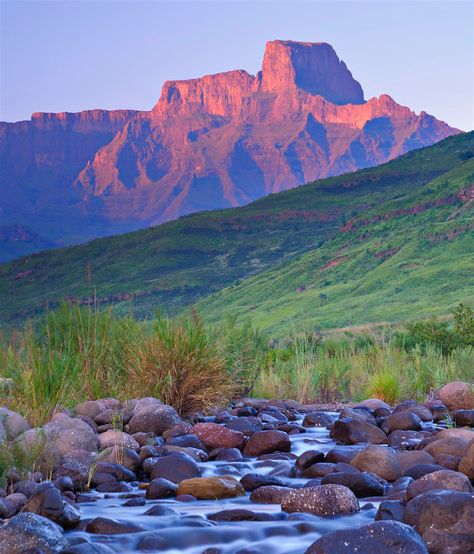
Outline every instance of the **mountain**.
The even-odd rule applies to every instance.
[[[23,225],[0,226],[0,242],[2,246],[0,253],[0,262],[4,262],[20,254],[27,255],[33,252],[53,248],[59,245],[33,232]]]
[[[0,124],[0,147],[2,207],[0,213],[3,225],[22,224],[50,240],[65,245],[161,223],[192,212],[244,205],[268,194],[292,188],[313,180],[380,164],[416,148],[433,144],[459,131],[423,112],[418,115],[385,95],[365,101],[362,88],[329,44],[276,41],[267,42],[261,71],[255,75],[239,70],[182,81],[169,81],[164,84],[160,98],[151,111],[112,111],[96,110],[77,113],[33,114],[31,121]]]
[[[415,150],[383,165],[321,180],[292,190],[270,195],[244,207],[194,214],[159,226],[122,235],[99,239],[86,244],[47,251],[0,265],[1,316],[4,322],[18,322],[57,304],[63,297],[86,305],[94,290],[101,305],[113,305],[118,312],[127,312],[132,304],[137,317],[146,317],[161,307],[175,314],[196,303],[208,320],[218,322],[231,312],[242,318],[250,316],[258,323],[276,333],[289,333],[292,326],[328,327],[383,320],[387,321],[445,313],[460,301],[474,301],[474,132],[451,137],[431,147]]]

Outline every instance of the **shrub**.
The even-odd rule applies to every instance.
[[[130,344],[127,351],[126,362],[129,368],[129,376],[127,386],[128,392],[136,396],[156,396],[166,403],[171,405],[183,415],[214,408],[232,397],[236,389],[237,376],[232,376],[226,371],[225,360],[219,356],[209,338],[199,317],[194,314],[189,319],[172,320],[164,316],[159,316],[153,323],[151,332],[144,334],[136,344]]]
[[[401,393],[400,384],[396,375],[386,372],[374,374],[370,379],[366,395],[369,397],[374,397],[384,401],[392,405],[396,403],[400,399]]]

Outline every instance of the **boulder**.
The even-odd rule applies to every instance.
[[[385,444],[387,441],[387,436],[380,428],[366,421],[350,418],[345,418],[336,421],[331,430],[331,435],[333,439],[342,443],[347,444],[369,443],[370,444]]]
[[[439,440],[449,438],[460,438],[468,442],[474,439],[474,430],[470,429],[460,428],[451,428],[449,429],[444,429],[440,431],[436,435],[436,440]]]
[[[256,489],[251,493],[250,497],[250,501],[255,503],[270,504],[281,504],[284,497],[285,497],[290,493],[292,489],[286,487],[270,485],[271,486],[263,486]]]
[[[221,448],[241,448],[244,442],[244,435],[240,431],[236,431],[215,423],[199,423],[193,426],[193,432],[202,442],[208,449]]]
[[[337,446],[333,448],[326,454],[325,461],[332,463],[344,463],[349,464],[350,462],[357,454],[359,452],[365,448],[365,446],[361,444],[362,445],[344,446]]]
[[[115,446],[104,449],[99,455],[98,460],[105,463],[119,464],[132,471],[136,471],[140,465],[140,459],[138,454],[132,449],[120,446]]]
[[[404,522],[414,527],[423,538],[431,554],[465,554],[474,552],[474,534],[473,530],[474,514],[474,497],[471,493],[448,490],[427,492],[415,497],[407,503],[404,513]]]
[[[24,417],[16,412],[10,410],[5,407],[0,407],[0,422],[3,426],[5,431],[5,438],[12,440],[23,433],[31,429],[31,425],[28,423]]]
[[[415,414],[419,417],[421,421],[426,421],[424,422],[432,421],[433,415],[431,411],[425,406],[413,400],[407,400],[400,403],[394,408],[393,413],[411,412]]]
[[[79,404],[75,407],[74,411],[76,415],[84,416],[93,420],[102,412],[106,410],[112,410],[119,414],[123,409],[122,403],[118,400],[113,398],[105,398],[107,399],[94,400],[86,401]]]
[[[268,430],[266,431],[261,431],[254,434],[250,437],[243,450],[244,454],[250,456],[258,456],[271,453],[278,451],[283,452],[291,452],[291,443],[288,434],[282,431],[272,430]]]
[[[453,412],[452,417],[457,427],[461,427],[465,426],[470,427],[474,427],[474,408],[469,410],[458,410]]]
[[[373,473],[388,481],[394,481],[402,475],[400,464],[394,450],[388,447],[377,445],[369,445],[356,455],[351,461],[351,465],[362,471]]]
[[[468,445],[459,463],[458,470],[467,476],[469,479],[474,480],[474,439]]]
[[[347,514],[351,514],[359,511],[359,504],[356,497],[352,491],[346,487],[339,485],[330,484],[317,487],[311,487],[293,490],[287,495],[283,499],[281,503],[281,510],[288,512],[302,512],[324,517]]]
[[[391,409],[389,405],[385,402],[377,398],[370,398],[372,399],[367,399],[361,402],[360,402],[359,406],[367,407],[374,411],[381,408],[389,410]]]
[[[473,493],[473,488],[468,478],[462,473],[449,470],[440,470],[425,475],[411,483],[408,487],[406,493],[406,497],[407,501],[417,496],[432,490],[456,490],[454,491]]]
[[[151,499],[158,499],[175,497],[177,494],[177,485],[169,480],[162,478],[157,478],[150,481],[146,490],[146,498]]]
[[[261,420],[257,417],[251,416],[246,417],[239,417],[226,422],[224,426],[229,429],[243,433],[245,436],[249,436],[254,433],[262,430],[262,424]]]
[[[209,477],[186,479],[181,481],[178,486],[177,495],[190,495],[199,500],[213,500],[245,496],[245,491],[242,485],[234,477],[228,476],[223,476],[219,477]]]
[[[181,418],[173,407],[163,404],[158,400],[154,398],[144,398],[137,401],[134,407],[131,418],[128,425],[130,434],[141,432],[152,432],[157,435],[162,435],[164,431],[173,427],[181,422]]]
[[[439,398],[451,411],[458,410],[467,410],[474,409],[474,388],[472,383],[470,383],[459,381],[455,381],[447,384],[440,388],[437,392]]]
[[[382,496],[384,493],[384,487],[374,476],[368,473],[331,473],[324,477],[321,482],[322,485],[333,484],[342,485],[350,489],[354,493],[357,498],[363,498],[375,496]]]
[[[412,467],[421,464],[434,464],[434,458],[427,452],[419,450],[409,450],[407,451],[403,451],[396,454],[402,473],[403,474]]]
[[[436,464],[429,464],[424,463],[420,464],[417,464],[411,467],[404,472],[404,477],[410,477],[415,480],[419,479],[425,475],[432,473],[436,471],[444,470],[445,468],[443,466]]]
[[[188,455],[181,453],[171,453],[173,454],[156,459],[156,460],[151,471],[151,478],[155,479],[159,477],[166,479],[174,483],[179,483],[184,480],[199,477],[201,472],[196,462]]]
[[[375,516],[375,521],[386,521],[388,520],[403,521],[404,513],[404,503],[399,500],[390,500],[386,501],[382,501],[379,506],[379,507]]]
[[[301,475],[305,478],[314,478],[323,477],[335,471],[336,465],[337,464],[331,463],[320,462],[322,463],[316,463],[305,469]]]
[[[395,412],[390,415],[387,419],[385,423],[388,427],[388,431],[390,432],[398,430],[409,430],[418,431],[422,429],[422,422],[420,418],[416,414],[412,412],[407,411],[405,412]]]
[[[325,457],[324,453],[318,450],[307,450],[299,456],[296,460],[295,464],[297,468],[303,470],[314,464],[319,463],[324,461]]]
[[[11,554],[23,554],[29,550],[33,552],[40,552],[44,554],[56,554],[68,547],[68,541],[64,538],[62,528],[58,525],[48,519],[34,513],[28,513],[24,512],[7,521],[4,525],[0,527],[0,552]]]
[[[268,486],[272,485],[279,486],[284,486],[285,484],[282,480],[277,477],[270,475],[261,474],[257,473],[250,473],[243,476],[240,480],[240,482],[243,487],[245,491],[251,492],[258,488],[262,486]]]
[[[47,518],[53,521],[65,529],[74,528],[78,523],[80,519],[80,512],[72,505],[64,501],[59,490],[51,484],[45,483],[38,487],[40,489],[33,493],[23,508],[23,512],[31,512]]]
[[[427,548],[419,534],[409,526],[397,521],[378,521],[361,527],[344,529],[328,533],[321,537],[308,548],[305,554],[334,554],[367,553],[380,554],[384,553],[391,554],[428,554]]]
[[[462,457],[467,448],[469,443],[464,439],[453,436],[445,439],[436,440],[427,445],[424,449],[424,451],[430,454],[434,458],[435,462],[442,464],[442,456],[446,455]]]
[[[332,424],[333,424],[336,419],[336,416],[327,413],[322,411],[314,411],[316,412],[311,412],[306,415],[304,419],[302,424],[304,428],[313,427],[327,427]]]
[[[116,446],[129,448],[133,450],[139,450],[139,444],[133,437],[126,433],[119,430],[111,429],[99,435],[99,444],[101,449],[105,449],[109,447],[113,447]]]

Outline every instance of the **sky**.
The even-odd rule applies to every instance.
[[[363,87],[366,99],[385,93],[417,112],[423,110],[463,130],[474,129],[474,2],[453,0],[293,1],[179,1],[104,0],[86,1],[0,0],[0,121],[28,120],[33,112],[79,111],[86,109],[151,109],[159,98],[163,81],[170,79],[185,79],[232,69],[244,69],[255,74],[260,68],[266,41],[274,39],[330,42]]]

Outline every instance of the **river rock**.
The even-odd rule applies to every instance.
[[[202,442],[208,449],[221,448],[241,448],[244,442],[244,437],[243,433],[225,427],[215,423],[199,423],[193,426],[193,432]]]
[[[232,498],[240,496],[245,496],[245,491],[241,483],[231,476],[223,476],[219,477],[208,477],[188,479],[184,480],[179,483],[177,495],[190,495],[199,500],[214,500],[228,498]]]
[[[428,550],[422,539],[414,529],[407,525],[397,521],[378,521],[367,525],[335,531],[322,536],[307,549],[305,554],[345,554],[356,553],[367,554],[371,553],[376,554],[428,554]]]
[[[310,478],[310,479],[314,478],[323,477],[335,471],[336,464],[332,463],[322,462],[320,463],[316,463],[310,466],[303,471],[302,476],[305,478]]]
[[[435,462],[442,464],[442,457],[445,455],[462,457],[467,448],[468,444],[469,444],[467,440],[453,436],[445,439],[436,440],[427,445],[423,450],[433,456]]]
[[[375,516],[375,521],[386,521],[388,520],[403,521],[404,514],[404,510],[405,506],[403,502],[399,500],[390,500],[386,501],[382,501],[379,506],[379,507]]]
[[[321,485],[333,484],[342,485],[350,489],[354,493],[357,498],[362,498],[376,496],[382,496],[384,493],[384,487],[374,476],[368,473],[332,473],[322,478]]]
[[[288,434],[282,431],[272,430],[267,431],[261,431],[254,434],[248,439],[243,451],[245,455],[252,456],[258,456],[275,452],[277,451],[282,452],[291,452],[291,443]]]
[[[139,445],[137,441],[127,433],[115,429],[111,429],[99,435],[99,445],[102,450],[107,448],[116,446],[129,448],[133,450],[139,450]]]
[[[410,412],[415,414],[419,417],[421,421],[426,421],[424,422],[432,421],[433,415],[431,411],[425,406],[413,400],[407,400],[400,403],[394,408],[393,413],[397,413]]]
[[[269,486],[263,486],[256,489],[251,493],[250,498],[251,502],[266,504],[281,504],[282,500],[290,493],[292,489],[287,487],[277,486],[271,485]]]
[[[135,450],[126,447],[114,446],[105,449],[99,454],[98,459],[99,461],[113,464],[119,464],[131,471],[135,472],[140,466],[140,460],[139,456]]]
[[[162,435],[163,432],[173,427],[181,422],[181,418],[173,407],[163,404],[158,400],[154,398],[144,398],[137,401],[134,407],[131,418],[129,422],[129,434],[140,432],[152,432],[157,435]]]
[[[176,497],[177,493],[177,485],[169,480],[162,478],[157,478],[150,481],[146,490],[146,498],[151,499],[156,499],[169,498]]]
[[[268,486],[273,485],[280,486],[284,486],[285,484],[282,480],[277,477],[271,475],[267,475],[259,473],[249,473],[244,476],[239,480],[245,491],[251,492],[256,489],[262,486]]]
[[[322,411],[314,411],[316,412],[311,412],[306,415],[304,419],[302,424],[304,428],[313,427],[326,427],[334,423],[336,416],[327,413]]]
[[[443,466],[436,464],[426,464],[417,464],[411,467],[404,472],[404,476],[414,478],[412,479],[416,480],[428,474],[445,469]]]
[[[376,445],[369,445],[356,455],[351,461],[351,465],[362,471],[373,473],[388,481],[394,481],[400,477],[402,473],[400,465],[395,452],[392,448]]]
[[[388,428],[389,433],[390,432],[398,430],[409,430],[418,431],[422,429],[422,422],[420,418],[416,414],[412,412],[407,411],[405,412],[395,412],[387,418],[385,423]]]
[[[346,444],[368,443],[373,444],[383,444],[387,442],[387,436],[382,430],[375,425],[366,421],[350,418],[345,418],[336,421],[331,430],[331,436],[337,441]]]
[[[372,399],[367,399],[361,402],[358,406],[360,406],[367,407],[373,411],[375,411],[379,409],[391,410],[390,405],[383,401],[377,398],[370,398]]]
[[[240,432],[247,436],[249,436],[254,433],[262,430],[262,424],[261,420],[257,417],[251,416],[246,417],[239,417],[226,422],[224,426],[229,429]]]
[[[104,517],[96,517],[87,523],[85,531],[89,533],[106,535],[121,534],[136,533],[144,530],[143,527],[132,522],[124,522]]]
[[[201,472],[196,462],[188,455],[181,453],[171,453],[173,454],[156,459],[151,471],[151,478],[155,479],[159,477],[166,479],[175,483],[179,483],[183,480],[201,476]]]
[[[466,426],[470,427],[474,427],[474,408],[469,410],[457,410],[452,413],[452,417],[457,427],[461,427]]]
[[[41,490],[37,490],[29,499],[23,508],[23,512],[31,512],[47,518],[62,526],[63,528],[68,529],[75,527],[78,523],[80,519],[80,512],[72,505],[64,501],[59,490],[51,484],[45,483],[41,485]]]
[[[333,448],[326,454],[325,461],[332,463],[344,463],[349,464],[353,458],[357,455],[357,453],[364,449],[366,447],[363,445],[355,445],[351,446],[337,446]]]
[[[404,522],[415,527],[423,538],[431,554],[465,554],[474,552],[474,534],[473,530],[474,514],[474,497],[471,493],[446,490],[430,491],[415,497],[407,503],[404,513]]]
[[[319,463],[324,461],[325,457],[324,453],[318,450],[307,450],[299,456],[296,460],[295,464],[297,468],[303,470],[313,465],[314,464]]]
[[[473,493],[473,488],[468,478],[462,473],[449,470],[440,470],[425,475],[410,484],[406,492],[406,497],[407,501],[414,497],[432,490],[456,490],[454,491]]]
[[[62,528],[58,525],[48,519],[36,514],[24,512],[14,517],[0,527],[0,552],[11,554],[22,554],[29,550],[46,554],[56,554],[68,547],[68,541],[64,538]]]
[[[468,445],[459,463],[458,470],[464,474],[473,481],[474,479],[474,440],[467,444]]]
[[[474,409],[474,391],[473,384],[460,381],[455,381],[447,384],[440,388],[437,392],[439,398],[451,411],[458,410],[467,410]]]
[[[434,464],[434,458],[427,452],[419,450],[411,450],[407,451],[398,452],[396,455],[398,462],[399,462],[402,474],[412,467],[419,464]]]
[[[23,416],[18,413],[8,409],[5,407],[0,407],[0,420],[5,430],[5,438],[12,440],[23,433],[31,429],[31,426],[26,420]]]
[[[293,490],[282,499],[281,506],[282,510],[288,512],[303,512],[325,517],[346,514],[351,514],[359,511],[359,504],[356,497],[352,491],[346,487],[339,485],[329,484],[316,487],[311,487]]]

